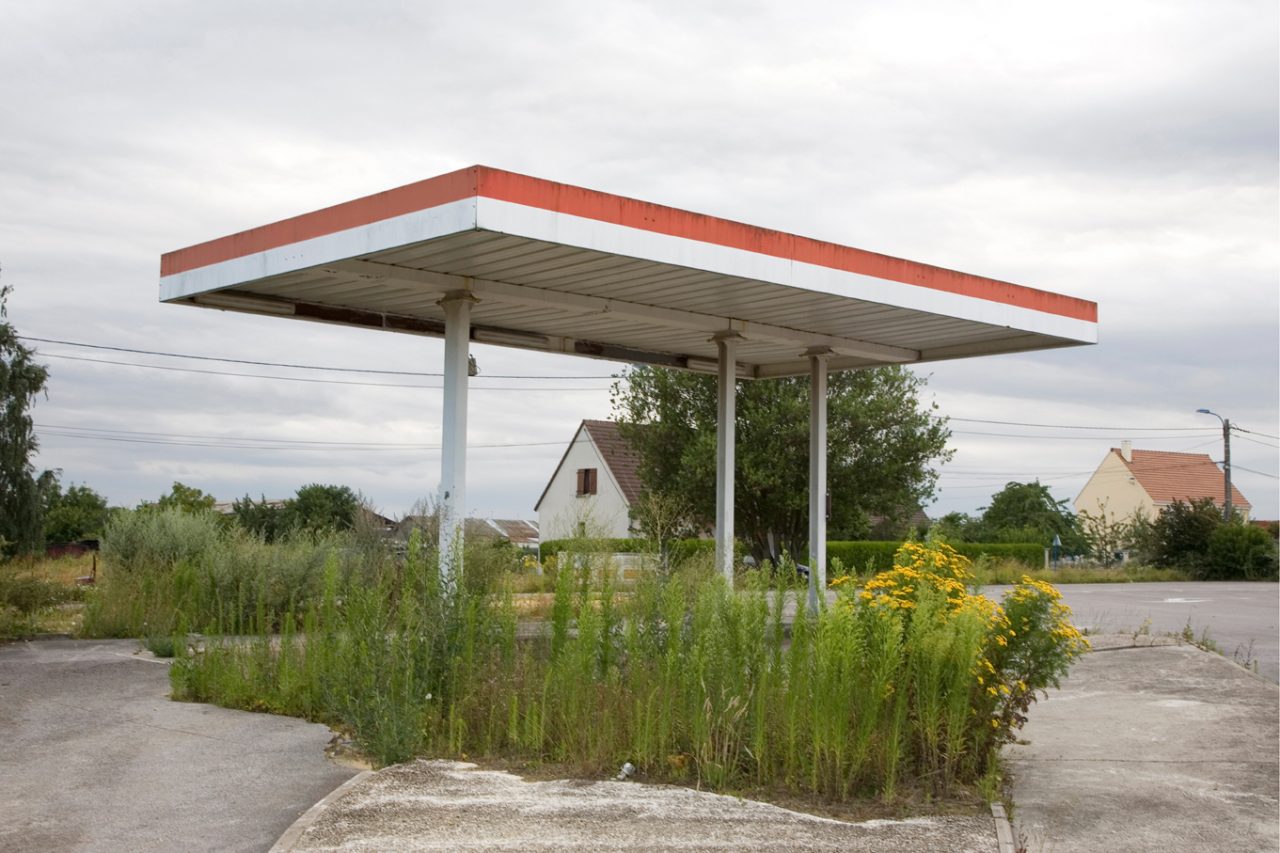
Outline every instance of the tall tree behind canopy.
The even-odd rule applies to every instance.
[[[870,515],[902,517],[932,497],[938,476],[931,466],[949,459],[947,419],[936,414],[936,405],[923,405],[919,397],[926,380],[900,367],[831,373],[828,391],[828,487],[832,500],[830,539],[865,533]],[[738,382],[737,393],[735,528],[757,556],[770,556],[770,533],[775,546],[799,555],[808,548],[809,384],[807,377]],[[716,386],[715,377],[646,366],[632,366],[613,386],[613,409],[622,433],[639,452],[641,477],[647,489],[679,498],[690,508],[694,523],[710,530],[715,512]]]
[[[31,458],[38,447],[29,411],[37,395],[43,391],[48,377],[47,369],[33,360],[34,352],[19,341],[17,332],[7,318],[7,298],[11,288],[0,286],[0,556],[29,552],[42,545],[41,496],[34,476]]]
[[[1036,480],[1028,483],[1010,481],[1003,489],[992,496],[991,504],[984,509],[979,525],[983,541],[998,542],[1036,542],[1048,547],[1056,534],[1067,554],[1083,554],[1088,549],[1076,518],[1065,499],[1055,499],[1048,487]]]

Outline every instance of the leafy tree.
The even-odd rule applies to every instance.
[[[63,543],[101,536],[109,518],[109,511],[106,499],[86,485],[72,485],[63,493],[56,472],[45,472],[41,479],[45,485],[42,491],[43,508],[44,540],[51,543]]]
[[[1067,507],[1067,501],[1055,499],[1047,487],[1036,481],[1028,483],[1010,482],[999,492],[993,495],[991,504],[985,508],[981,517],[981,524],[986,541],[1005,542],[1036,542],[1049,547],[1055,535],[1059,537],[1065,553],[1079,554],[1087,551],[1087,544],[1082,536],[1075,516]]]
[[[1214,533],[1223,522],[1221,512],[1212,499],[1207,497],[1188,501],[1176,500],[1162,509],[1152,526],[1152,555],[1156,563],[1160,566],[1185,568],[1194,571],[1202,571],[1206,565],[1210,543]]]
[[[831,532],[866,530],[869,515],[901,517],[932,496],[937,477],[930,464],[951,457],[945,446],[950,434],[943,419],[918,400],[925,380],[900,367],[832,373],[828,385],[828,488],[832,497]],[[799,554],[806,548],[808,524],[808,471],[809,381],[805,378],[746,381],[737,386],[736,528],[757,557],[775,556],[780,548]],[[693,525],[706,529],[713,525],[715,506],[716,385],[715,377],[636,365],[614,386],[613,409],[623,434],[639,452],[641,476],[647,488],[686,503]]]
[[[980,520],[974,518],[965,513],[953,511],[932,522],[928,531],[931,536],[938,538],[945,542],[976,542],[981,541],[982,527]]]
[[[187,513],[198,513],[210,511],[214,508],[216,501],[215,497],[207,494],[198,488],[187,486],[175,480],[169,493],[162,495],[155,503],[145,501],[138,505],[138,510],[147,510],[152,509],[159,510],[174,509]]]
[[[29,552],[40,546],[42,537],[41,502],[31,458],[37,449],[37,441],[29,411],[37,395],[44,391],[48,376],[47,369],[33,360],[34,352],[19,341],[17,331],[7,319],[7,298],[11,288],[0,286],[0,550],[0,556]]]
[[[247,493],[243,499],[232,503],[233,516],[244,529],[255,534],[267,542],[273,542],[288,532],[290,519],[288,517],[287,504],[271,503],[263,496],[259,502],[254,502]]]
[[[353,528],[360,503],[359,497],[347,486],[312,484],[299,488],[294,499],[288,502],[285,514],[289,528],[316,532],[327,530],[349,530]]]
[[[1276,580],[1278,575],[1277,545],[1267,531],[1260,527],[1236,521],[1222,524],[1210,535],[1204,566],[1197,576],[1207,580],[1214,579]]]

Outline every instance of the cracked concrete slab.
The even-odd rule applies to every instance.
[[[946,851],[960,853],[996,850],[995,825],[990,817],[959,816],[844,822],[791,811],[771,805],[672,786],[610,781],[527,781],[507,772],[482,770],[468,763],[422,760],[386,769],[361,781],[322,811],[291,847],[296,853],[330,851],[445,851],[618,850],[639,851],[742,850],[765,851]]]
[[[1164,853],[1171,851],[1272,851],[1280,849],[1280,687],[1219,656],[1188,645],[1155,645],[1123,649],[1125,637],[1102,637],[1094,644],[1109,651],[1090,653],[1076,663],[1067,681],[1032,709],[1020,743],[1005,750],[1011,778],[1015,829],[1026,837],[1030,853],[1100,850]]]

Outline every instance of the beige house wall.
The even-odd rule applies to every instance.
[[[563,459],[538,507],[539,536],[543,541],[578,536],[581,524],[585,524],[588,535],[612,538],[626,538],[630,536],[629,505],[586,430],[580,429]],[[597,469],[597,495],[577,496],[577,471],[583,468]]]
[[[1137,513],[1149,520],[1154,520],[1159,511],[1146,491],[1141,487],[1117,452],[1109,452],[1075,500],[1074,507],[1076,513],[1087,512],[1092,515],[1106,515],[1113,521],[1123,521]]]

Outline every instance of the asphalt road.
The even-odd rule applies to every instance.
[[[1098,633],[1138,632],[1149,619],[1148,633],[1181,633],[1188,624],[1197,639],[1205,635],[1224,656],[1246,663],[1255,663],[1259,674],[1273,682],[1280,681],[1280,584],[1244,582],[1191,582],[1185,583],[1059,584],[1064,602],[1072,608],[1074,625]],[[997,601],[1008,587],[988,586],[982,591]]]
[[[323,753],[331,734],[326,727],[295,719],[170,701],[166,663],[138,654],[138,642],[49,640],[0,646],[0,851],[266,851],[301,813],[357,772],[330,762]]]

